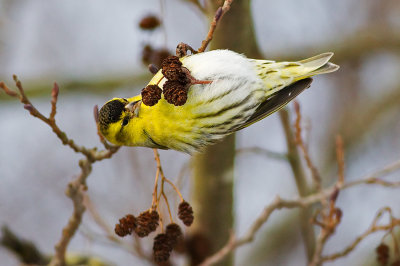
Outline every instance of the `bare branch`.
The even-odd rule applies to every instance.
[[[307,149],[303,141],[301,134],[302,134],[301,121],[300,104],[296,101],[294,101],[294,106],[296,114],[296,120],[295,124],[296,134],[296,143],[302,152],[304,158],[306,162],[308,167],[311,171],[314,183],[319,191],[322,187],[320,174],[314,165],[315,164],[313,164]]]
[[[154,153],[154,156],[157,164],[157,168],[162,178],[162,180],[170,184],[175,191],[178,195],[182,203],[184,201],[183,197],[181,193],[177,187],[173,184],[173,182],[166,178],[162,169],[159,153],[158,153],[157,149],[153,149]]]
[[[58,100],[59,88],[57,83],[54,83],[54,86],[52,90],[51,97],[52,95],[51,102],[51,111],[49,116],[49,120],[55,123],[56,107],[57,102]]]
[[[336,228],[339,224],[341,222],[342,212],[340,209],[335,206],[335,204],[339,191],[338,186],[334,187],[334,191],[330,197],[328,206],[323,206],[323,208],[317,211],[315,215],[312,220],[312,223],[320,227],[321,229],[319,234],[317,238],[316,245],[314,253],[312,260],[309,265],[312,266],[316,266],[321,265],[322,259],[322,253],[325,245],[327,241],[335,232]]]
[[[101,134],[99,133],[100,140],[107,149],[98,152],[96,148],[89,149],[83,146],[76,145],[74,141],[68,138],[66,134],[60,129],[56,123],[55,117],[57,112],[57,104],[59,89],[57,83],[54,84],[51,95],[51,110],[48,118],[37,110],[26,95],[24,89],[20,80],[14,74],[14,80],[19,91],[18,93],[9,89],[4,82],[0,82],[0,88],[8,95],[15,98],[18,98],[31,115],[41,120],[45,123],[50,126],[52,130],[62,142],[63,144],[68,146],[76,152],[83,154],[86,158],[79,161],[81,172],[79,176],[68,184],[66,192],[67,196],[73,201],[73,212],[67,224],[63,229],[61,238],[55,246],[55,254],[50,263],[50,265],[65,265],[65,255],[69,242],[75,234],[82,221],[82,216],[85,211],[84,200],[84,193],[87,189],[86,180],[91,172],[93,163],[110,157],[117,152],[119,147],[110,146],[101,138]],[[97,107],[95,107],[95,119],[98,123],[98,115]]]
[[[284,208],[292,209],[293,208],[303,208],[321,200],[322,197],[326,197],[327,195],[320,193],[308,197],[300,198],[293,200],[286,200],[282,199],[278,196],[274,199],[272,203],[267,206],[264,210],[253,223],[244,236],[237,239],[232,233],[231,237],[225,246],[216,253],[205,260],[200,266],[205,266],[212,265],[220,261],[231,252],[238,247],[247,243],[252,242],[256,234],[259,230],[263,224],[267,222],[271,214],[276,210]]]
[[[44,116],[41,112],[37,110],[26,95],[23,86],[21,82],[15,74],[14,79],[16,83],[19,93],[13,91],[6,86],[4,82],[0,82],[0,88],[8,95],[15,98],[18,98],[23,105],[24,103],[24,108],[29,111],[31,115],[41,120],[49,126],[50,126],[52,130],[62,142],[63,144],[68,146],[76,152],[84,155],[92,162],[99,161],[111,157],[114,153],[118,151],[118,147],[108,145],[104,139],[99,138],[107,149],[103,151],[99,151],[95,148],[88,149],[86,147],[75,144],[74,140],[68,138],[65,132],[62,131],[58,126],[55,119],[56,111],[57,99],[58,101],[59,87],[55,82],[51,95],[51,111],[49,117]]]
[[[211,23],[209,31],[205,40],[202,41],[202,45],[201,46],[198,50],[199,53],[205,51],[208,45],[211,41],[213,37],[213,35],[219,21],[230,8],[231,4],[232,4],[233,0],[225,0],[225,1],[222,7],[219,7],[216,12],[212,22]]]
[[[391,213],[391,209],[387,207],[385,207],[380,210],[374,219],[370,228],[365,231],[364,233],[359,236],[349,245],[341,251],[330,255],[325,256],[321,258],[321,262],[326,261],[331,261],[341,257],[345,256],[355,249],[361,241],[371,234],[378,231],[386,231],[391,230],[395,227],[400,225],[400,219],[397,219],[393,217]],[[386,225],[377,225],[378,220],[379,220],[386,211],[390,214],[390,222]]]
[[[70,241],[75,234],[82,220],[82,216],[85,211],[85,207],[83,203],[84,193],[87,189],[86,180],[92,170],[92,166],[91,162],[87,159],[83,159],[79,161],[79,165],[81,169],[80,175],[74,180],[67,185],[66,195],[71,198],[74,207],[72,216],[70,218],[67,224],[62,231],[62,236],[58,243],[56,244],[55,249],[56,252],[49,265],[54,266],[65,265],[65,256],[66,250]]]
[[[297,208],[306,208],[316,203],[329,200],[334,202],[339,191],[361,184],[370,184],[372,178],[378,178],[400,169],[400,160],[395,162],[374,173],[370,176],[362,178],[354,182],[341,184],[339,182],[328,188],[307,196],[302,197],[292,200],[287,200],[276,197],[274,201],[265,207],[264,211],[260,214],[247,231],[243,237],[238,238],[233,234],[227,243],[217,252],[205,260],[201,265],[203,266],[212,265],[220,261],[231,252],[240,246],[252,241],[263,224],[267,222],[271,214],[275,211],[284,208],[290,209]],[[333,255],[321,257],[323,247],[327,239],[333,232],[328,235],[328,231],[321,235],[320,234],[318,241],[320,246],[316,248],[317,257],[317,261],[323,261],[330,260]],[[329,213],[330,219],[337,219],[338,215],[333,205],[330,205],[330,211]],[[366,236],[360,236],[361,239],[351,245],[351,250],[347,251],[347,249],[339,254],[349,252]],[[376,226],[373,232],[380,230],[387,230],[391,227],[387,226]],[[391,187],[400,187],[400,182],[398,183],[391,183]],[[396,226],[400,224],[400,220],[397,220],[392,224]],[[368,235],[372,232],[367,232],[364,234]],[[335,223],[339,223],[338,219]],[[314,266],[318,264],[310,264]],[[335,256],[339,256],[336,253]]]

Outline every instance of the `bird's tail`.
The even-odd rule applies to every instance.
[[[333,52],[328,52],[310,58],[299,61],[301,71],[299,71],[305,73],[297,77],[296,76],[297,80],[309,77],[316,75],[334,72],[335,71],[339,69],[339,66],[335,64],[329,62],[330,58],[333,56]]]
[[[258,74],[264,82],[266,87],[267,96],[272,95],[272,94],[297,81],[317,75],[333,72],[340,68],[339,66],[329,62],[330,58],[334,55],[330,51],[310,58],[295,62],[278,62],[263,60],[255,60],[256,68]]]

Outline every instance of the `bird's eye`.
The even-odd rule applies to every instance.
[[[127,125],[129,121],[129,117],[128,116],[124,117],[124,118],[122,122],[122,126],[126,126]]]

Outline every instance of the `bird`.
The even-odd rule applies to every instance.
[[[171,149],[190,154],[203,151],[205,147],[221,140],[226,136],[247,127],[279,110],[310,86],[313,76],[333,72],[339,69],[339,66],[329,61],[334,54],[330,51],[304,60],[288,62],[277,62],[270,60],[251,59],[242,54],[226,49],[221,49],[184,56],[178,59],[183,69],[187,72],[192,81],[187,87],[187,98],[184,104],[177,106],[166,100],[166,85],[169,81],[161,69],[154,75],[148,85],[163,88],[164,95],[152,106],[146,105],[143,96],[139,95],[129,98],[114,98],[105,103],[99,112],[98,121],[101,134],[111,143],[120,146],[138,146],[161,149]]]

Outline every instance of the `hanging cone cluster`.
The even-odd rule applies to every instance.
[[[142,101],[145,105],[149,106],[153,106],[158,103],[161,98],[161,93],[163,92],[165,100],[169,103],[176,106],[180,106],[186,103],[187,99],[187,94],[191,83],[189,78],[187,77],[187,73],[183,70],[182,65],[178,57],[174,56],[170,56],[163,60],[162,65],[162,73],[167,79],[163,86],[163,91],[157,84],[149,85],[144,88],[141,93],[142,97]]]
[[[162,65],[162,74],[168,79],[164,84],[163,89],[164,97],[167,102],[176,106],[180,106],[186,103],[188,90],[191,84],[190,80],[187,75],[187,74],[183,69],[182,64],[177,56],[169,56],[163,61]]]
[[[167,80],[163,85],[162,93],[164,94],[164,98],[167,102],[176,106],[182,106],[187,102],[189,89],[192,84],[208,84],[213,81],[198,80],[191,76],[190,72],[187,68],[183,67],[182,63],[177,56],[169,56],[163,60],[161,65],[162,69],[161,71],[163,75]],[[152,85],[149,85],[142,90],[142,100],[144,104],[148,106],[152,106],[156,104],[161,98],[160,88],[156,84]]]

